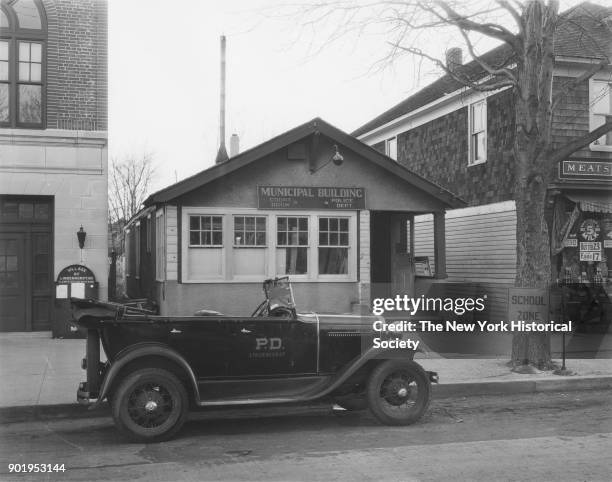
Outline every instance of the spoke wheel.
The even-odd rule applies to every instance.
[[[367,388],[367,394],[368,404],[372,412],[380,422],[390,425],[405,425],[413,423],[420,419],[426,410],[430,400],[431,386],[426,373],[417,363],[407,360],[389,360],[377,366],[370,375]]]
[[[136,371],[128,375],[120,384],[113,399],[112,408],[114,420],[118,428],[132,439],[140,441],[160,441],[169,438],[180,429],[186,417],[188,404],[187,394],[183,385],[175,375],[165,369],[151,368]]]

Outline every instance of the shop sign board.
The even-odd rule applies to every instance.
[[[365,196],[365,187],[329,187],[307,186],[257,186],[258,209],[319,209],[342,210],[354,210],[365,209],[366,205]]]
[[[93,289],[96,285],[95,274],[86,266],[76,264],[68,266],[61,270],[57,278],[56,285],[56,299],[66,299],[70,297],[81,298],[86,298],[86,285]]]
[[[602,180],[612,181],[612,162],[573,159],[571,160],[566,160],[561,162],[559,168],[559,179],[566,179]]]
[[[95,277],[92,271],[88,267],[81,265],[70,265],[61,270],[58,276],[57,281],[58,284],[69,284],[73,282],[91,283],[95,282]]]
[[[549,293],[547,289],[515,288],[509,288],[508,299],[508,320],[513,321],[540,322],[548,322],[549,312]]]
[[[602,259],[601,252],[589,251],[580,251],[580,261],[602,261]]]
[[[566,238],[563,243],[564,247],[577,247],[578,245],[578,240],[575,238]]]
[[[580,242],[580,250],[583,251],[600,251],[601,249],[601,242]]]

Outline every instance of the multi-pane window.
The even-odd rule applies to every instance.
[[[263,216],[234,216],[234,246],[243,246],[247,247],[260,246],[266,246],[266,218]]]
[[[486,151],[487,147],[486,142],[487,111],[486,106],[486,100],[483,100],[470,105],[469,118],[470,144],[469,149],[470,153],[469,162],[470,165],[487,161],[486,160]]]
[[[20,41],[18,51],[19,60],[18,77],[18,122],[24,124],[40,124],[42,121],[42,44],[38,43]]]
[[[9,42],[3,39],[0,43],[0,122],[5,123],[9,122],[9,96],[10,98],[9,89]]]
[[[592,121],[591,130],[592,130],[604,124],[606,120],[606,116],[612,115],[612,94],[611,96],[612,83],[608,81],[593,81],[591,85],[592,87],[591,97]],[[609,132],[596,140],[593,144],[595,146],[612,146],[612,132]]]
[[[222,216],[198,215],[191,215],[189,218],[189,245],[192,247],[221,247],[223,244],[223,220]]]
[[[318,256],[319,274],[348,274],[348,268],[349,230],[349,218],[345,217],[319,217],[319,241]]]
[[[306,274],[308,270],[308,247],[309,243],[308,228],[308,217],[292,216],[278,216],[277,221],[277,272],[280,274]]]
[[[44,67],[46,31],[44,20],[44,10],[40,0],[19,0],[10,2],[2,2],[2,10],[0,10],[0,67],[0,125],[15,127],[42,127],[44,111]]]
[[[19,264],[17,240],[9,239],[2,239],[0,242],[0,288],[19,288]]]

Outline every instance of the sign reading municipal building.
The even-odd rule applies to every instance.
[[[327,187],[305,186],[257,186],[258,209],[315,209],[352,210],[365,209],[365,189],[361,187]]]

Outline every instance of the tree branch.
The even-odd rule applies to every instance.
[[[507,0],[495,0],[499,5],[511,14],[515,21],[519,29],[519,35],[523,30],[523,22],[519,11],[514,8]]]
[[[488,73],[495,76],[503,76],[507,78],[511,81],[513,85],[517,85],[517,80],[514,74],[508,69],[503,67],[501,68],[495,68],[490,65],[486,62],[479,56],[475,52],[472,44],[467,33],[459,28],[459,30],[464,39],[471,57]]]
[[[421,57],[429,60],[458,82],[477,91],[486,92],[497,90],[509,86],[515,86],[515,83],[509,80],[503,80],[491,83],[480,83],[470,80],[467,76],[461,75],[447,66],[440,60],[425,53],[418,49],[410,47],[406,47],[396,44],[391,44],[393,47]]]
[[[565,144],[565,145],[551,153],[548,157],[550,162],[554,163],[562,160],[576,151],[586,146],[611,131],[612,131],[612,116],[607,116],[605,123],[582,137],[575,139]]]
[[[521,52],[521,44],[516,35],[500,25],[489,23],[478,23],[469,19],[455,11],[447,2],[440,0],[435,0],[435,4],[439,6],[445,13],[447,22],[458,27],[463,30],[475,31],[487,36],[503,41],[508,44],[517,52]]]

